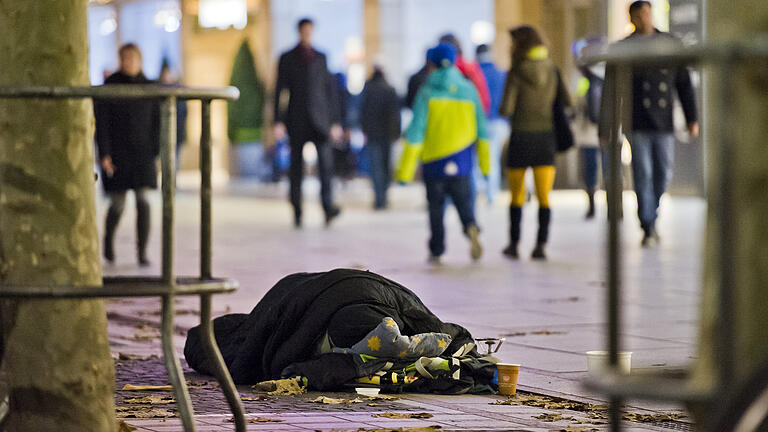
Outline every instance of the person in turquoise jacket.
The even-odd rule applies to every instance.
[[[470,256],[474,261],[482,256],[482,247],[479,240],[479,229],[475,219],[471,178],[473,164],[477,161],[483,175],[487,175],[490,167],[489,148],[485,115],[476,89],[454,65],[456,54],[455,47],[446,43],[442,43],[428,51],[427,56],[431,72],[426,82],[417,94],[413,109],[413,118],[406,132],[404,149],[397,172],[397,181],[407,182],[413,179],[419,160],[423,163],[422,172],[427,194],[431,234],[429,245],[431,263],[438,264],[441,256],[445,251],[445,231],[443,221],[446,200],[449,196],[457,209],[465,233],[470,241]]]

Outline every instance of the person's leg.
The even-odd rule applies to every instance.
[[[509,137],[510,129],[508,122],[506,120],[498,119],[489,123],[493,129],[493,137],[490,141],[490,170],[487,183],[487,192],[488,202],[492,203],[499,192],[501,185],[501,158],[504,141]]]
[[[384,154],[382,143],[379,142],[369,141],[366,147],[370,158],[370,173],[374,191],[375,198],[374,201],[374,209],[382,209],[385,205],[385,192],[384,185],[386,180],[385,177]]]
[[[136,224],[137,234],[137,252],[139,264],[142,266],[148,266],[149,262],[146,255],[146,249],[148,242],[151,218],[149,201],[146,196],[148,189],[146,188],[139,188],[134,191],[135,195],[137,218]]]
[[[631,135],[632,163],[633,179],[638,205],[638,215],[642,229],[644,230],[644,236],[643,245],[649,245],[649,242],[653,235],[656,210],[653,183],[652,141],[651,136],[647,133],[639,132],[635,132]]]
[[[105,259],[111,263],[115,260],[114,247],[114,236],[125,206],[126,191],[119,191],[115,192],[109,192],[108,194],[110,198],[110,205],[107,212],[105,224],[104,248],[103,252]]]
[[[332,192],[333,162],[333,149],[326,137],[316,132],[314,139],[318,157],[318,176],[320,181],[321,191],[321,201],[325,216],[326,225],[329,225],[332,219],[339,215],[340,211],[333,203]]]
[[[661,198],[665,192],[673,176],[674,156],[674,148],[675,142],[673,134],[668,134],[664,133],[655,135],[653,141],[653,149],[652,153],[653,163],[653,177],[654,199],[655,208],[654,215],[654,223],[657,216]]]
[[[444,237],[444,228],[443,221],[446,192],[444,179],[424,179],[424,183],[426,188],[431,236],[428,243],[430,251],[431,258],[438,258],[445,252]]]
[[[556,171],[554,166],[549,165],[547,166],[538,166],[533,168],[537,199],[539,203],[539,210],[538,214],[539,224],[536,247],[532,254],[532,258],[539,259],[546,259],[545,246],[548,240],[551,215],[551,211],[549,199],[549,195],[553,187]]]
[[[382,188],[383,194],[383,201],[384,207],[388,207],[388,200],[387,196],[389,187],[392,181],[392,177],[391,170],[392,170],[391,163],[392,143],[387,142],[383,144],[382,157],[382,164],[384,175],[384,183]]]
[[[585,189],[588,197],[588,211],[586,215],[587,220],[593,218],[595,214],[595,207],[594,196],[596,189],[598,173],[598,147],[582,147],[582,153]]]
[[[510,244],[503,250],[503,254],[513,258],[518,258],[517,246],[520,238],[520,228],[522,212],[522,206],[526,198],[525,179],[526,168],[515,168],[507,170],[511,199],[509,208],[510,226],[509,232],[510,238]]]
[[[470,255],[473,260],[479,259],[482,255],[482,247],[479,241],[479,228],[477,225],[474,213],[474,196],[472,193],[471,184],[473,180],[469,174],[463,176],[449,177],[445,179],[448,192],[457,210],[463,227],[463,231],[470,241]]]
[[[290,136],[290,163],[289,170],[290,192],[290,201],[293,207],[295,219],[294,220],[296,228],[301,226],[302,208],[302,185],[304,170],[303,148],[305,143],[304,138],[296,134],[295,138]]]

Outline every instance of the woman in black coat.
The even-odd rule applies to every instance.
[[[159,118],[157,103],[149,100],[133,100],[105,101],[95,104],[96,130],[96,139],[98,147],[104,188],[110,199],[110,206],[106,218],[104,244],[104,257],[110,264],[115,259],[113,243],[116,229],[124,209],[127,190],[134,190],[137,212],[137,249],[139,265],[145,266],[149,264],[146,254],[146,247],[149,235],[150,223],[150,208],[146,195],[148,190],[157,188],[156,159],[159,153]],[[125,44],[119,51],[120,69],[105,80],[105,84],[120,84],[127,85],[152,83],[144,75],[141,69],[141,52],[135,44]]]

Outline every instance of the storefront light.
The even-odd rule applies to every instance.
[[[244,29],[247,23],[247,5],[246,0],[199,0],[199,8],[198,21],[200,26],[206,28],[213,28],[226,29],[231,26],[237,29]]]
[[[495,29],[494,25],[490,22],[482,20],[479,20],[472,23],[470,30],[470,36],[472,41],[474,45],[488,44],[492,43],[494,39],[495,35]]]
[[[110,17],[101,21],[99,25],[99,32],[102,36],[106,36],[113,33],[117,30],[117,22],[114,17]]]
[[[181,14],[179,8],[172,8],[168,9],[164,9],[160,10],[155,14],[154,19],[154,25],[159,28],[163,28],[167,32],[171,33],[176,31],[180,28],[181,22],[180,16]]]

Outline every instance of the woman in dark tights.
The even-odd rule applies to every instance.
[[[156,159],[159,152],[159,116],[156,102],[138,99],[99,102],[95,105],[96,125],[96,137],[99,153],[104,188],[110,198],[110,205],[106,218],[103,254],[106,260],[111,263],[115,261],[114,244],[115,232],[124,209],[127,190],[134,190],[137,214],[137,249],[138,261],[141,266],[150,265],[145,253],[150,229],[150,208],[146,192],[157,187]],[[126,44],[119,49],[120,69],[105,80],[105,84],[148,84],[152,83],[143,75],[140,49],[135,44]]]

